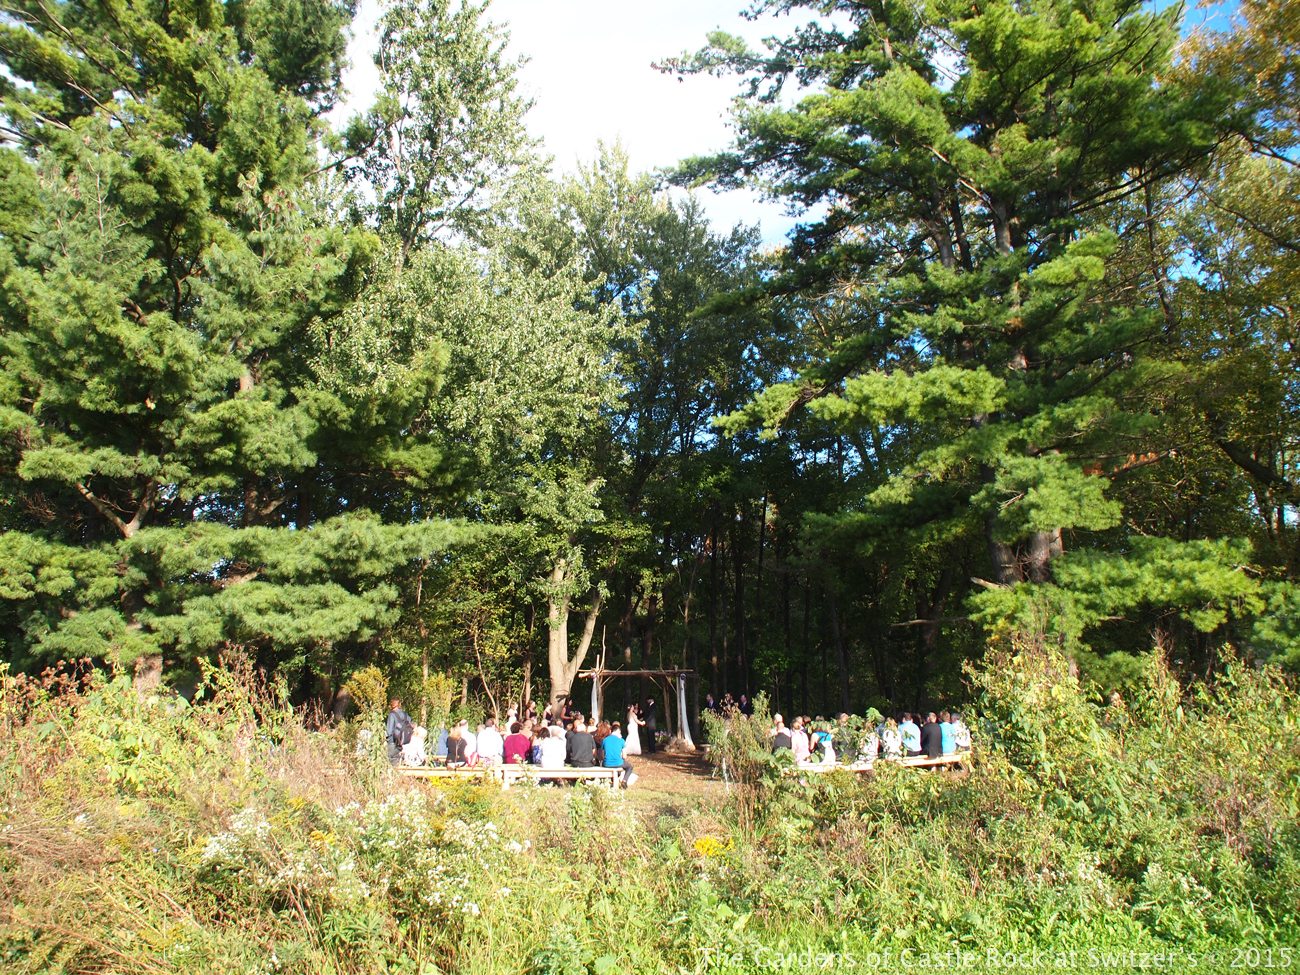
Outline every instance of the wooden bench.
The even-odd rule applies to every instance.
[[[396,771],[400,774],[411,778],[426,779],[477,780],[485,780],[495,778],[495,769],[489,767],[467,768],[448,768],[444,766],[427,766],[421,767],[397,766]]]
[[[973,754],[969,749],[948,755],[931,758],[924,756],[914,756],[897,759],[878,758],[875,762],[892,762],[907,768],[933,768],[969,763]],[[816,763],[802,763],[784,770],[784,774],[793,775],[806,773],[821,774],[839,770],[843,770],[861,774],[872,771],[876,763],[860,762],[861,763],[827,765]]]
[[[412,767],[398,766],[396,770],[401,774],[410,778],[497,781],[505,789],[521,781],[586,781],[611,790],[617,790],[622,784],[622,769],[598,767],[585,768],[569,767],[546,769],[533,765],[511,764],[470,768],[448,768],[441,766]]]
[[[934,758],[923,756],[911,756],[896,760],[906,767],[937,767],[960,764],[964,762],[969,763],[972,753],[969,749],[948,755],[944,755]]]
[[[589,768],[566,767],[555,769],[545,769],[535,765],[508,764],[496,768],[504,789],[508,789],[512,784],[522,781],[548,781],[565,780],[590,782],[611,790],[617,790],[622,784],[622,768],[593,767]]]

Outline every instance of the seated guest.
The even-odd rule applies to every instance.
[[[597,724],[593,730],[593,736],[595,740],[595,761],[598,766],[603,765],[604,758],[603,749],[603,741],[611,732],[611,725],[606,721],[602,720]]]
[[[893,718],[888,718],[880,735],[885,758],[896,760],[902,758],[902,737],[897,725]]]
[[[478,736],[478,752],[483,764],[501,764],[504,758],[504,741],[496,726],[496,717],[489,716],[485,721],[485,725]]]
[[[960,714],[954,713],[952,717],[954,739],[957,750],[962,751],[971,749],[971,732]]]
[[[505,738],[503,744],[503,759],[506,764],[524,764],[531,749],[530,738],[524,733],[523,725],[516,721],[510,727],[511,734]]]
[[[461,736],[465,744],[465,758],[466,764],[473,765],[477,763],[478,755],[477,735],[470,729],[468,719],[464,719],[460,722]]]
[[[448,767],[467,765],[466,745],[463,735],[463,727],[465,723],[461,722],[452,727],[447,742],[447,763]]]
[[[593,735],[586,730],[586,725],[580,720],[575,720],[573,732],[568,736],[566,755],[569,764],[578,768],[588,768],[595,767],[595,740]]]
[[[621,726],[619,722],[615,722],[608,733],[603,737],[603,767],[622,769],[623,773],[622,779],[624,786],[630,786],[638,777],[633,771],[632,765],[623,758],[623,752],[625,741],[621,734]]]
[[[437,758],[445,759],[447,756],[447,743],[449,736],[449,732],[446,726],[445,722],[440,722],[440,726],[436,741],[434,755]]]
[[[837,762],[837,754],[834,745],[833,737],[828,731],[825,737],[821,739],[821,763],[824,765],[835,765]]]
[[[921,753],[920,727],[914,722],[912,713],[905,713],[899,727],[899,731],[902,736],[904,753],[908,756],[915,756]]]
[[[792,749],[792,739],[789,732],[785,727],[783,716],[777,712],[773,719],[773,727],[767,732],[772,741],[772,750],[774,754],[783,749]]]
[[[845,758],[850,757],[853,750],[853,732],[850,726],[850,716],[845,712],[840,712],[832,739],[836,754]]]
[[[539,766],[544,769],[559,769],[564,767],[565,762],[566,750],[563,730],[554,727],[549,730],[549,735],[541,740],[539,748]]]
[[[938,723],[937,716],[932,712],[927,715],[927,719],[920,732],[921,750],[928,758],[939,758],[942,753],[942,733]]]
[[[872,728],[866,728],[863,732],[859,745],[858,754],[858,761],[867,764],[872,764],[878,759],[881,739]]]
[[[791,730],[792,750],[797,762],[804,762],[809,759],[811,748],[808,736],[804,730],[804,719],[796,717]]]
[[[551,729],[545,726],[543,726],[534,730],[531,740],[530,760],[533,765],[541,765],[541,748],[542,742],[551,738]]]
[[[940,715],[941,751],[943,755],[950,755],[956,753],[956,748],[953,725],[951,721],[951,714],[947,711],[943,711]]]
[[[427,729],[417,725],[413,730],[411,741],[401,747],[401,761],[404,766],[419,767],[425,765],[429,759],[426,750]]]

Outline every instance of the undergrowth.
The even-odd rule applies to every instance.
[[[978,695],[980,739],[973,767],[956,774],[915,772],[885,763],[863,780],[839,771],[805,783],[781,770],[765,753],[764,712],[713,727],[714,757],[729,759],[730,800],[667,813],[630,797],[577,788],[424,788],[391,775],[379,739],[344,729],[315,734],[237,659],[211,670],[196,701],[138,694],[129,679],[75,666],[36,680],[4,674],[0,782],[6,797],[0,817],[0,968],[7,972],[418,973],[529,973],[557,975],[690,971],[1136,969],[1215,971],[1299,967],[1300,745],[1295,692],[1279,674],[1231,664],[1217,681],[1185,690],[1153,657],[1142,692],[1126,705],[1097,706],[1082,692],[1063,659],[1022,647],[994,654],[970,677]]]

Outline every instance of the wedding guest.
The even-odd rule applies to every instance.
[[[791,729],[792,749],[797,762],[805,762],[810,758],[811,744],[804,727],[804,718],[796,717]]]
[[[912,713],[904,713],[902,721],[898,727],[903,739],[904,754],[908,756],[915,756],[921,754],[921,735],[919,726],[914,722]]]
[[[548,736],[541,740],[539,754],[539,765],[544,769],[558,769],[563,768],[565,763],[566,749],[563,730],[557,727],[550,727]]]
[[[447,743],[447,763],[448,767],[463,766],[468,763],[464,733],[465,722],[460,722],[451,729]]]
[[[623,758],[623,749],[625,742],[621,734],[621,728],[619,723],[615,722],[602,740],[603,752],[603,765],[607,768],[617,768],[623,771],[622,781],[625,787],[632,785],[638,777],[634,771],[632,765]]]
[[[771,746],[774,754],[783,749],[792,749],[792,737],[784,722],[783,716],[778,713],[773,716],[773,727],[767,732],[771,740]]]
[[[522,764],[526,761],[531,749],[531,742],[529,736],[525,733],[523,725],[517,721],[510,726],[511,734],[504,739],[503,746],[503,759],[506,764]]]
[[[504,740],[496,727],[496,719],[492,716],[488,716],[477,738],[477,747],[480,758],[484,764],[501,764],[504,759]]]
[[[893,718],[888,718],[885,723],[885,727],[880,736],[884,753],[886,759],[900,759],[902,755],[902,737],[897,725]]]
[[[969,728],[964,721],[961,714],[953,714],[952,719],[953,726],[954,740],[957,750],[962,751],[971,749],[971,733]]]
[[[936,714],[930,711],[927,716],[926,723],[922,726],[920,739],[922,752],[929,758],[939,758],[942,753],[942,735]]]
[[[574,729],[567,739],[566,756],[569,765],[579,768],[590,768],[595,766],[595,740],[593,735],[586,730],[586,725],[580,720],[575,720]]]

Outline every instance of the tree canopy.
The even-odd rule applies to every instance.
[[[792,31],[757,48],[720,31],[660,71],[736,75],[735,142],[659,176],[633,173],[620,146],[600,146],[576,175],[556,175],[528,130],[505,29],[475,2],[393,0],[381,12],[375,104],[331,129],[354,4],[304,0],[118,5],[0,0],[0,640],[12,665],[33,670],[76,657],[124,667],[143,660],[183,686],[207,658],[237,648],[290,677],[297,699],[339,712],[348,676],[378,663],[416,698],[458,684],[463,708],[573,691],[577,671],[602,646],[609,666],[695,669],[694,694],[763,691],[791,710],[916,707],[965,695],[962,666],[1010,634],[1058,646],[1099,695],[1132,688],[1153,652],[1194,678],[1238,655],[1300,667],[1300,424],[1294,294],[1300,267],[1296,12],[1279,0],[1244,0],[1229,31],[1188,33],[1182,11],[1129,1],[755,0],[750,14],[787,14]],[[697,193],[750,185],[804,216],[784,246],[766,249],[752,227],[711,227]]]

